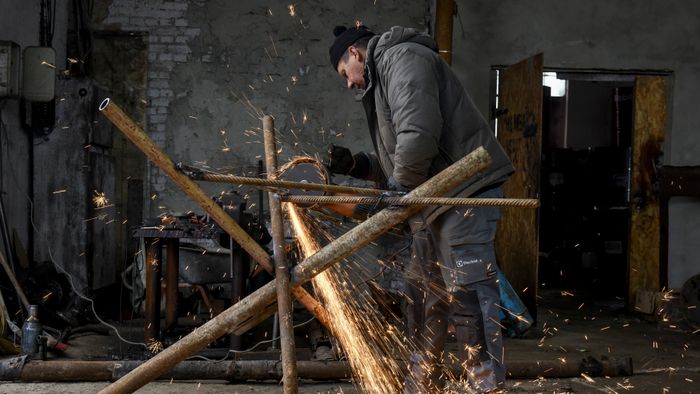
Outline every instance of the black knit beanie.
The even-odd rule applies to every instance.
[[[374,36],[375,34],[366,27],[362,25],[350,28],[349,29],[344,26],[336,26],[333,31],[336,38],[329,50],[330,59],[332,66],[336,69],[341,58],[349,47],[361,38],[368,36]]]

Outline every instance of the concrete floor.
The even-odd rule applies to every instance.
[[[537,326],[523,339],[506,339],[506,360],[550,360],[565,358],[570,363],[585,357],[632,357],[634,369],[634,376],[611,378],[606,377],[553,379],[512,379],[507,382],[509,393],[621,393],[625,392],[644,393],[700,393],[700,338],[697,329],[687,324],[659,323],[628,314],[622,309],[622,303],[614,300],[602,302],[587,301],[576,295],[552,291],[542,293]],[[275,382],[236,384],[221,382],[173,382],[164,381],[151,383],[137,393],[173,393],[178,392],[229,393],[282,393],[282,388]],[[0,393],[95,393],[109,383],[0,383]],[[301,382],[299,393],[359,393],[350,382],[333,382],[327,383]],[[109,344],[104,343],[104,337],[88,336],[76,338],[71,344],[73,355],[85,352],[110,354]]]

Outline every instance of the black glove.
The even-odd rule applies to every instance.
[[[356,178],[365,179],[369,173],[370,161],[367,155],[362,152],[352,155],[350,150],[347,148],[330,144],[328,148],[328,154],[326,158],[322,163],[331,173],[337,174],[348,175]]]
[[[331,144],[328,147],[327,156],[323,163],[324,166],[332,173],[337,174],[348,175],[353,169],[355,165],[355,161],[351,152],[348,148]]]

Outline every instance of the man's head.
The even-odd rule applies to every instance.
[[[348,29],[343,26],[337,26],[334,30],[334,34],[336,38],[329,50],[330,60],[335,70],[347,81],[347,85],[349,89],[363,89],[367,86],[364,76],[364,66],[366,58],[366,50],[368,41],[375,34],[363,26],[352,27]]]

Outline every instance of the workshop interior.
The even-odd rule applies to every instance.
[[[405,365],[414,349],[406,329],[412,304],[406,279],[411,250],[409,220],[428,206],[477,206],[486,202],[448,197],[451,190],[483,171],[484,153],[477,149],[407,194],[386,193],[377,183],[331,173],[325,163],[331,145],[369,152],[377,147],[367,130],[362,91],[350,91],[327,60],[335,25],[365,25],[380,33],[404,25],[428,34],[483,114],[516,170],[503,186],[504,198],[491,201],[502,210],[495,239],[501,332],[505,342],[506,392],[700,392],[700,203],[700,113],[697,109],[700,56],[698,5],[690,0],[633,4],[627,2],[438,0],[320,2],[161,0],[4,0],[0,20],[0,381],[17,392],[71,392],[74,383],[86,383],[85,392],[132,392],[146,385],[160,392],[202,389],[214,392],[401,392]],[[457,383],[445,392],[472,392],[458,385],[455,325],[447,324],[443,374]]]

